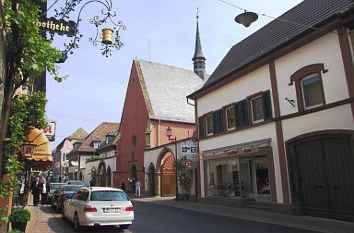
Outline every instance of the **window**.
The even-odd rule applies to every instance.
[[[316,64],[312,64],[301,68],[291,75],[289,85],[291,86],[295,82],[296,97],[297,99],[298,111],[303,111],[320,106],[325,104],[324,92],[322,80],[322,73],[326,73],[328,71],[325,68],[323,63]]]
[[[301,83],[302,97],[304,109],[307,109],[323,105],[324,101],[323,100],[322,86],[321,81],[320,74],[316,73],[308,75],[306,77],[301,80]]]
[[[271,103],[270,90],[268,90],[256,94],[249,97],[247,97],[248,105],[249,103],[248,109],[250,117],[250,123],[256,123],[261,122],[265,120],[273,118],[272,117],[272,107]]]
[[[145,148],[150,148],[151,146],[150,136],[150,132],[145,132]]]
[[[226,124],[227,130],[230,130],[235,129],[236,122],[235,111],[235,107],[233,106],[226,108]]]
[[[93,144],[93,148],[97,149],[100,145],[100,142],[98,141],[94,141]]]
[[[226,159],[208,160],[206,164],[206,169],[207,173],[206,177],[207,181],[207,195],[210,197],[240,197],[239,182],[239,175],[238,162],[236,158],[232,158],[230,159]]]
[[[211,114],[207,114],[205,118],[206,118],[206,129],[207,135],[212,135],[213,133],[213,115]]]
[[[259,122],[264,120],[263,102],[262,96],[260,95],[251,99],[251,106],[252,122],[254,123]]]

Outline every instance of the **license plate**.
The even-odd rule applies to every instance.
[[[119,213],[119,208],[103,208],[103,212],[106,213]]]

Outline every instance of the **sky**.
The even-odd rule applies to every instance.
[[[79,28],[80,32],[83,36],[78,46],[63,64],[58,64],[60,75],[68,75],[67,79],[60,83],[53,80],[51,76],[47,75],[46,95],[48,100],[46,108],[46,115],[49,121],[56,121],[56,133],[55,140],[52,144],[52,150],[67,137],[81,127],[87,132],[92,132],[101,122],[120,122],[128,80],[130,75],[132,63],[135,58],[193,70],[192,58],[194,54],[195,43],[197,7],[199,11],[199,29],[203,53],[206,58],[206,68],[208,75],[212,73],[233,45],[241,41],[262,27],[301,2],[302,0],[270,0],[264,1],[252,0],[130,0],[113,0],[113,9],[117,14],[114,20],[122,20],[127,29],[120,32],[120,38],[124,45],[120,50],[114,50],[112,56],[106,57],[101,54],[101,45],[94,46],[88,39],[96,36],[96,28],[88,21],[101,13],[103,6],[96,2],[89,3],[82,10]],[[258,20],[247,28],[235,22],[234,17],[243,12],[240,8],[260,14]],[[64,43],[68,43],[70,38],[63,36],[55,36],[53,43],[60,50],[64,50]],[[58,1],[53,8],[60,8],[66,0],[48,0],[48,6]],[[70,20],[76,21],[80,7],[89,0],[83,0],[76,11],[70,16]],[[48,12],[47,17],[54,16],[53,10]]]

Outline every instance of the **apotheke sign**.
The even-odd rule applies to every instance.
[[[56,18],[50,17],[52,18],[45,18],[41,19],[37,22],[34,23],[35,25],[39,27],[41,31],[49,31],[54,32],[60,35],[66,34],[65,35],[69,36],[67,37],[71,37],[75,35],[76,23],[73,21],[57,20]]]

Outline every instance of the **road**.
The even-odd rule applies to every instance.
[[[318,231],[312,231],[279,225],[259,222],[232,217],[228,217],[209,213],[205,213],[148,202],[138,201],[132,201],[135,209],[135,219],[132,226],[127,230],[121,230],[116,227],[84,228],[83,232],[94,233],[92,232],[109,233],[181,233],[216,233],[220,232],[245,233],[304,233],[315,233]],[[35,221],[33,226],[26,229],[26,233],[47,233],[47,231],[58,233],[74,233],[72,223],[61,218],[61,214],[57,213],[49,206],[32,207],[33,217]],[[47,230],[41,230],[45,225]]]
[[[226,232],[239,233],[275,233],[314,233],[317,231],[311,231],[300,229],[264,223],[210,214],[197,212],[178,208],[144,202],[135,201],[133,202],[135,209],[135,221],[129,230],[134,233],[182,233],[209,233]]]

